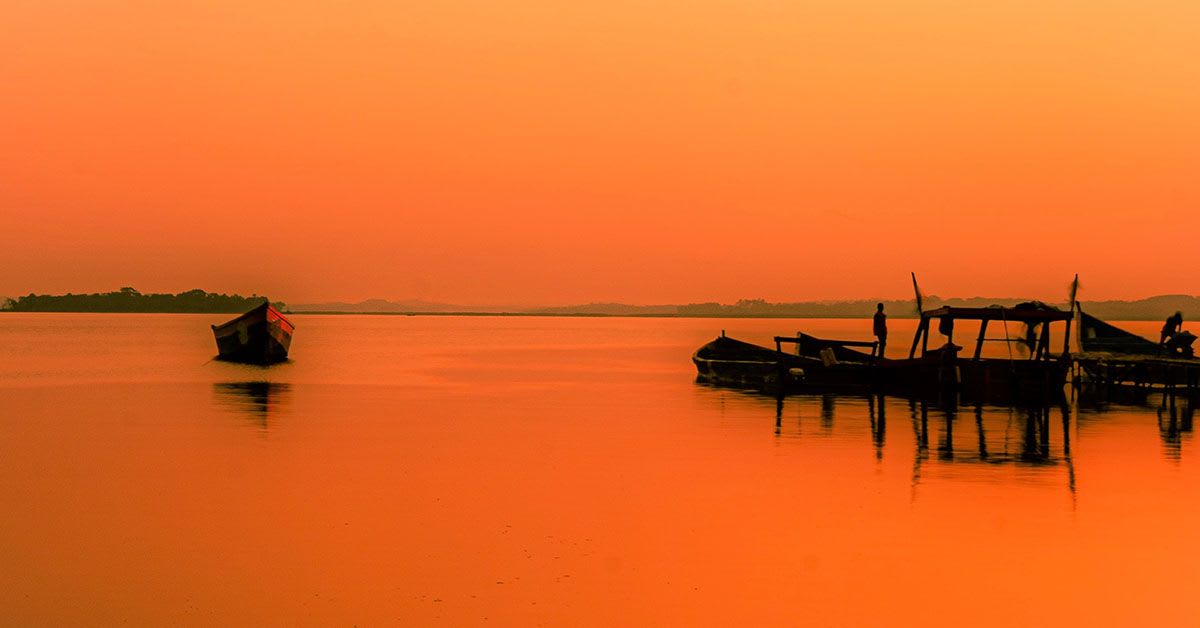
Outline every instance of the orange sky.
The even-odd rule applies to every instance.
[[[378,297],[477,303],[684,302],[760,297],[777,300],[907,295],[910,268],[931,294],[1061,297],[1074,271],[1082,274],[1085,299],[1136,297],[1165,292],[1200,293],[1194,250],[1200,197],[1200,3],[1188,1],[997,1],[517,0],[205,2],[8,0],[0,30],[0,295],[139,287],[144,291],[204,289],[266,294],[291,302]]]

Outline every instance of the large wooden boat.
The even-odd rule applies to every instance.
[[[1037,302],[1010,307],[964,308],[945,307],[923,312],[907,359],[886,359],[875,355],[874,342],[823,340],[802,333],[794,337],[777,337],[775,350],[723,336],[701,347],[693,356],[700,381],[775,391],[876,391],[915,396],[930,396],[951,392],[989,401],[1061,395],[1070,369],[1069,339],[1072,314]],[[953,342],[956,321],[977,321],[979,326],[973,354],[969,357],[960,356],[962,348]],[[1011,353],[1007,358],[985,357],[983,343],[991,341],[1020,345],[1024,352]],[[1064,351],[1056,355],[1050,348],[1050,324],[1064,323]],[[941,347],[929,348],[930,334],[933,325],[946,339]],[[1005,333],[1003,338],[987,338],[989,323],[1002,323]],[[1010,322],[1021,333],[1015,338],[1008,336]],[[794,352],[782,350],[785,342],[797,345]],[[872,347],[870,354],[854,347]]]
[[[218,359],[228,361],[255,364],[269,364],[287,360],[292,336],[295,326],[269,303],[265,303],[224,324],[212,326],[218,350]]]
[[[888,381],[891,386],[901,391],[928,392],[937,388],[956,391],[970,398],[994,401],[1036,399],[1062,395],[1072,363],[1070,350],[1073,313],[1038,302],[1029,302],[1010,307],[996,306],[977,308],[945,307],[923,312],[907,359],[895,361],[896,371]],[[954,343],[955,326],[958,321],[978,322],[978,329],[971,357],[960,356],[962,348]],[[986,342],[997,342],[1006,344],[1007,357],[987,357],[983,350]],[[1055,353],[1051,347],[1051,327],[1056,324],[1062,327],[1062,351]],[[944,345],[935,349],[929,349],[930,333],[936,320],[938,333],[945,337]],[[1003,337],[987,335],[998,327],[1003,331]]]

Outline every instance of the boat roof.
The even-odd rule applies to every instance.
[[[294,327],[294,324],[280,312],[268,301],[267,301],[224,323],[212,325],[212,329],[220,329],[237,323],[242,320],[258,314],[261,311],[273,312],[277,316],[288,324]]]
[[[1071,320],[1072,312],[1060,310],[1054,307],[1040,303],[1025,303],[1010,307],[996,305],[987,307],[956,307],[946,306],[922,312],[922,318],[945,318],[969,320],[1004,320],[1018,322],[1029,322],[1034,323]]]
[[[1165,358],[1163,346],[1148,339],[1120,328],[1088,314],[1080,308],[1080,341],[1083,351],[1089,353],[1112,353],[1127,356],[1151,356],[1157,358]]]

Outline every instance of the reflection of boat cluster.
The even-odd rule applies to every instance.
[[[877,459],[883,459],[889,429],[911,429],[914,446],[912,483],[915,490],[930,463],[937,466],[967,464],[1064,469],[1067,488],[1075,493],[1077,475],[1073,455],[1073,436],[1077,436],[1079,410],[1111,410],[1113,401],[1062,399],[1058,401],[997,405],[978,403],[961,405],[953,398],[935,401],[913,398],[888,397],[881,394],[845,395],[831,394],[775,397],[775,436],[794,437],[814,433],[803,428],[806,420],[819,419],[818,435],[827,436],[833,432],[840,405],[848,405],[852,419],[861,420],[864,410],[869,423],[870,439]],[[1151,396],[1141,395],[1125,396],[1115,405],[1157,415],[1157,429],[1166,459],[1178,462],[1182,456],[1183,444],[1193,436],[1195,407],[1200,400],[1161,392]]]
[[[889,427],[894,430],[897,424],[911,427],[914,445],[912,482],[914,490],[921,483],[923,470],[932,462],[938,465],[976,464],[997,466],[1064,468],[1067,488],[1074,494],[1076,477],[1072,453],[1072,429],[1075,413],[1073,403],[1032,403],[1004,406],[975,403],[962,407],[953,401],[933,402],[912,398],[902,400],[877,394],[866,395],[866,414],[869,421],[870,436],[876,457],[882,460]],[[863,397],[831,394],[818,396],[776,397],[775,434],[783,437],[800,425],[785,425],[788,404],[799,403],[801,408],[819,399],[819,415],[822,434],[833,430],[840,400],[852,405],[855,418],[861,418]],[[899,422],[896,416],[898,401],[903,403]],[[802,412],[799,420],[802,424],[807,413]]]

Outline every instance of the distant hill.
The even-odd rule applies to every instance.
[[[549,307],[465,306],[412,300],[396,301],[374,299],[355,303],[336,302],[294,305],[291,312],[310,312],[450,314],[461,313],[562,316],[722,317],[739,318],[865,318],[872,316],[878,299],[774,303],[759,299],[745,299],[732,304],[722,304],[714,302],[679,305],[631,305],[611,302]],[[1134,301],[1081,301],[1081,307],[1090,314],[1109,320],[1161,320],[1178,310],[1186,316],[1200,319],[1200,297],[1184,295],[1162,295]],[[1030,299],[977,297],[965,298],[943,298],[928,295],[923,303],[926,309],[947,305],[959,307],[984,307],[995,304],[1012,306]],[[889,316],[893,318],[914,318],[916,314],[915,301],[909,300],[882,300]],[[1066,303],[1051,304],[1066,309]]]
[[[520,308],[508,308],[501,306],[467,306],[416,300],[389,301],[381,299],[370,299],[354,303],[338,302],[309,303],[291,306],[291,312],[381,313],[500,313],[513,312]]]
[[[1162,295],[1134,301],[1112,301],[1082,302],[1081,307],[1091,315],[1110,320],[1164,320],[1176,311],[1183,312],[1185,319],[1200,320],[1200,297],[1185,295]]]
[[[674,305],[662,305],[634,306],[617,303],[591,303],[582,305],[538,308],[524,311],[529,314],[552,315],[591,315],[614,316],[678,316],[680,306]]]

